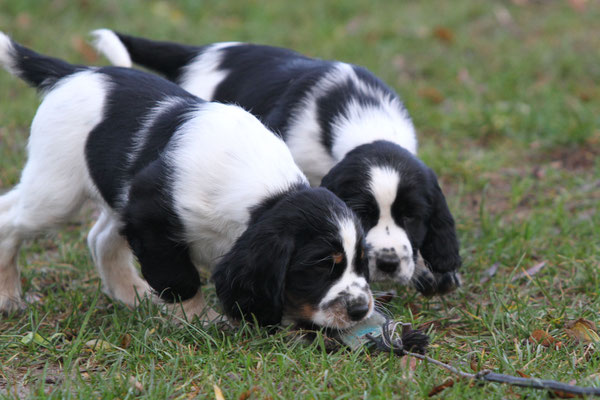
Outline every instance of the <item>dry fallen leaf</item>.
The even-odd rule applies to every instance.
[[[593,343],[600,343],[600,337],[597,332],[595,324],[591,321],[583,318],[579,318],[578,320],[566,324],[565,331],[569,337],[577,342],[586,344]]]
[[[499,266],[499,262],[496,262],[484,272],[484,276],[480,279],[480,284],[482,284],[488,281],[495,275],[497,271]]]
[[[131,342],[131,335],[127,333],[126,333],[121,337],[120,342],[120,347],[124,349],[128,348]]]
[[[30,14],[23,12],[18,14],[15,20],[16,20],[17,26],[21,29],[28,29],[31,25],[31,19],[32,21]]]
[[[476,355],[472,355],[470,358],[470,360],[469,364],[471,369],[475,372],[479,372],[479,365],[478,358]]]
[[[225,400],[223,393],[219,386],[215,384],[213,384],[213,387],[215,395],[215,399],[218,400]]]
[[[449,29],[445,27],[437,26],[433,31],[433,35],[440,41],[446,43],[452,43],[454,39],[454,33]]]
[[[443,102],[444,98],[441,92],[435,88],[433,87],[426,87],[419,90],[419,96],[436,104]]]
[[[238,400],[245,400],[249,399],[252,395],[254,393],[260,392],[259,391],[258,387],[255,386],[248,390],[247,390],[240,395]]]
[[[113,348],[112,344],[104,340],[100,339],[93,339],[88,341],[83,345],[93,350],[103,349],[104,350],[109,350]]]
[[[546,261],[543,261],[526,270],[516,275],[512,278],[511,282],[513,282],[524,277],[531,277],[536,274],[546,265]]]
[[[455,381],[451,378],[447,378],[443,383],[439,385],[432,388],[428,394],[429,398],[441,392],[447,388],[451,387],[454,385]]]
[[[554,343],[556,342],[556,339],[550,335],[550,334],[543,330],[534,330],[531,334],[528,340],[530,343],[535,344],[540,344],[545,347],[549,347]]]
[[[530,375],[527,374],[519,370],[516,370],[517,374],[524,378],[530,378]]]

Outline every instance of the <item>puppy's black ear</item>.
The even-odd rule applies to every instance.
[[[454,219],[450,212],[444,196],[438,183],[437,178],[434,172],[430,170],[429,174],[431,190],[431,213],[427,228],[427,232],[420,250],[421,254],[428,265],[432,272],[440,274],[457,271],[462,263],[459,253],[459,243],[456,232]]]
[[[263,222],[250,227],[242,234],[228,254],[219,262],[214,271],[213,276],[217,295],[227,315],[238,320],[244,318],[252,322],[254,316],[261,326],[280,324],[283,312],[285,282],[286,274],[293,250],[293,242],[291,238],[279,235],[271,230],[268,223]]]

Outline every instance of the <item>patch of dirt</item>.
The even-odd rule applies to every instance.
[[[64,375],[62,371],[58,366],[48,365],[44,372],[44,365],[39,365],[34,367],[28,368],[21,367],[14,370],[4,370],[5,374],[0,374],[0,396],[4,396],[21,399],[24,398],[29,398],[38,387],[41,379],[44,379],[44,386],[48,394],[54,385],[60,385],[64,379]]]
[[[549,163],[554,167],[574,171],[581,170],[585,170],[593,168],[597,159],[600,158],[600,143],[593,145],[590,143],[589,145],[578,147],[566,147],[556,148],[544,153],[539,153],[534,156],[532,161],[542,163]]]

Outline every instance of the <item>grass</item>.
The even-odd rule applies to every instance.
[[[597,232],[600,225],[600,53],[600,2],[590,0],[578,11],[575,1],[467,1],[397,2],[350,0],[342,2],[224,1],[64,1],[5,0],[0,3],[0,28],[31,48],[78,63],[103,63],[83,44],[89,29],[108,27],[150,37],[193,43],[240,40],[292,47],[309,55],[350,61],[368,67],[400,92],[418,127],[422,158],[439,174],[457,222],[462,244],[464,286],[460,291],[442,299],[428,299],[398,287],[400,295],[387,306],[395,316],[426,330],[433,339],[430,354],[466,369],[491,368],[498,372],[577,382],[582,385],[600,385],[598,353],[568,337],[565,325],[581,317],[600,324],[600,245]],[[423,398],[449,374],[427,364],[413,365],[391,355],[341,352],[326,354],[319,340],[309,346],[290,339],[291,332],[268,333],[245,325],[239,332],[224,332],[191,324],[178,328],[165,321],[150,304],[132,311],[102,295],[85,242],[95,211],[89,210],[55,235],[26,244],[20,258],[25,292],[32,301],[24,313],[0,317],[0,396],[52,398],[211,398],[216,384],[228,398]],[[15,185],[24,162],[28,127],[39,101],[34,91],[6,73],[0,73],[0,191]],[[493,384],[481,386],[462,381],[438,394],[447,399],[546,398],[548,393]],[[526,339],[539,328],[563,343],[558,350],[529,343]],[[546,264],[536,275],[513,280],[513,276],[545,260]],[[488,268],[497,262],[498,272],[487,282],[479,283]],[[92,347],[85,343],[99,339],[109,344]],[[35,340],[26,340],[30,331],[39,334]]]

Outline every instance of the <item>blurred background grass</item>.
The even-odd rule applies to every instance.
[[[564,325],[581,317],[600,323],[599,229],[600,221],[600,0],[418,1],[348,0],[342,1],[181,1],[1,0],[0,29],[33,49],[77,63],[105,65],[87,44],[87,32],[100,26],[151,38],[198,44],[220,41],[247,41],[288,47],[315,57],[341,60],[366,66],[399,92],[414,119],[419,135],[421,157],[439,174],[462,239],[464,289],[444,299],[424,299],[405,289],[388,307],[394,314],[427,330],[434,339],[432,355],[461,363],[463,369],[487,367],[514,374],[518,369],[534,376],[593,384],[600,365],[598,356],[570,340]],[[383,398],[423,397],[447,375],[424,365],[415,367],[392,358],[341,353],[326,355],[317,348],[288,344],[285,334],[268,337],[264,332],[250,331],[224,336],[212,329],[207,335],[193,327],[179,330],[154,318],[152,309],[132,312],[100,295],[97,308],[89,308],[99,283],[83,241],[93,218],[91,210],[53,238],[34,241],[22,251],[24,289],[36,300],[25,314],[0,318],[0,393],[18,389],[21,396],[87,397],[163,397],[213,396],[213,383],[222,386],[227,399],[241,396]],[[0,73],[0,192],[16,184],[24,161],[28,127],[40,99],[33,91],[7,73]],[[546,394],[491,385],[483,388],[460,382],[440,394],[446,398],[500,398],[546,398]],[[557,351],[531,344],[526,340],[534,329],[543,329],[567,344]],[[64,334],[49,346],[21,343],[22,336],[33,331],[43,335]],[[82,342],[99,337],[125,349],[86,350]],[[544,267],[532,277],[513,280],[516,274],[545,261]],[[482,283],[492,265],[498,266],[495,276]],[[133,345],[122,345],[127,334]],[[86,314],[91,321],[82,329]]]

